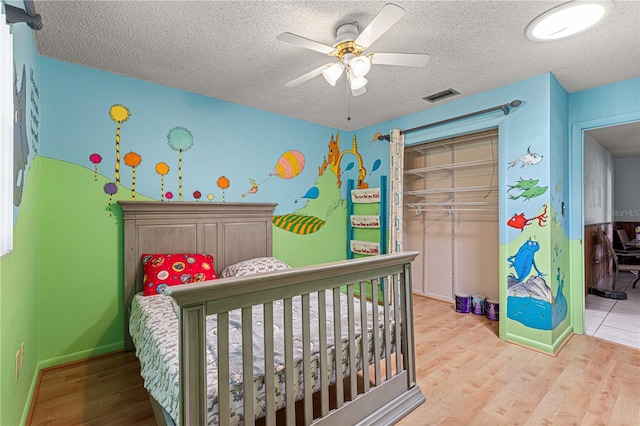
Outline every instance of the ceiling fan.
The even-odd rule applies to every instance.
[[[430,56],[426,54],[384,53],[364,53],[367,49],[398,21],[404,14],[404,9],[394,4],[386,4],[365,29],[359,32],[357,23],[348,23],[338,26],[334,43],[330,46],[287,32],[279,34],[276,38],[281,41],[312,50],[337,58],[337,61],[325,64],[285,84],[286,87],[294,87],[322,74],[329,84],[334,85],[345,72],[348,86],[353,96],[359,96],[366,92],[367,80],[365,76],[370,70],[371,65],[390,65],[416,67],[424,67],[429,60]]]

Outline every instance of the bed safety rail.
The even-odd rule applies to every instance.
[[[416,382],[411,276],[411,262],[418,252],[404,252],[329,263],[243,277],[230,278],[185,286],[169,287],[167,293],[174,298],[179,308],[180,334],[180,425],[206,425],[211,403],[207,398],[206,316],[217,314],[217,411],[220,426],[230,424],[230,384],[229,349],[230,311],[240,311],[242,324],[242,415],[244,424],[253,424],[258,416],[265,425],[276,425],[276,416],[283,416],[286,425],[381,424],[394,423],[425,400]],[[284,365],[279,367],[274,359],[274,304],[283,304],[284,342]],[[254,387],[254,358],[263,360],[264,386]],[[254,354],[254,332],[264,333],[264,353]],[[302,354],[294,354],[295,329],[301,329]],[[302,310],[302,324],[294,324],[292,313],[295,304]],[[370,303],[359,303],[358,295],[372,294]],[[317,319],[310,316],[312,304],[317,304]],[[312,344],[311,334],[317,334],[318,346]],[[344,315],[348,317],[346,329],[341,319]],[[346,294],[346,310],[340,305]],[[262,316],[255,320],[257,306]],[[382,288],[380,298],[377,288]]]

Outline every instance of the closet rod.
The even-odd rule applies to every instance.
[[[518,107],[523,102],[520,100],[514,100],[509,103],[497,106],[474,112],[451,118],[428,124],[400,131],[405,134],[407,133],[420,130],[448,123],[454,121],[460,120],[479,115],[498,110],[502,110],[505,115],[508,115],[511,107]],[[377,140],[385,140],[390,141],[390,135],[379,135]]]

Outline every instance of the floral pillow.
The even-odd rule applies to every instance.
[[[214,260],[213,255],[207,254],[201,254],[182,253],[178,254],[142,254],[143,273],[144,296],[149,296],[161,294],[166,287],[171,286],[211,280],[218,278],[214,269]]]
[[[224,269],[219,278],[225,278],[250,275],[259,273],[276,271],[290,269],[291,267],[284,262],[274,257],[260,257],[239,262]]]

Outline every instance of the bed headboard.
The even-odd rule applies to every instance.
[[[272,255],[272,217],[276,203],[219,203],[119,201],[123,211],[124,227],[124,292],[125,322],[125,350],[132,350],[133,346],[128,329],[130,306],[134,295],[143,290],[141,258],[142,253],[208,253],[214,255],[216,273],[220,274],[225,267],[242,260]]]

